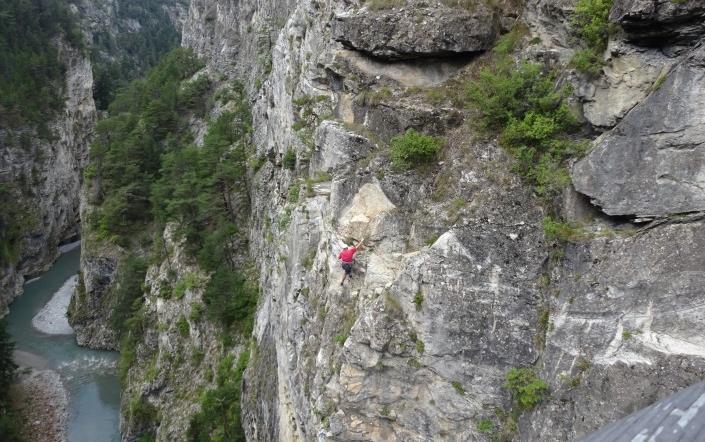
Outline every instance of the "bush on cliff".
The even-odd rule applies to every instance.
[[[602,54],[606,49],[609,36],[609,14],[614,0],[578,0],[571,19],[573,31],[578,40],[583,47],[576,52],[572,60],[573,67],[590,76],[598,76],[603,65]]]
[[[390,142],[392,161],[395,166],[401,168],[408,168],[431,162],[444,145],[444,140],[441,138],[422,134],[413,129],[409,129],[403,134],[392,138]]]
[[[242,442],[246,440],[242,427],[240,406],[242,389],[242,378],[244,371],[248,364],[250,356],[249,350],[245,349],[241,353],[237,363],[233,365],[234,360],[233,356],[229,355],[223,358],[219,365],[216,380],[216,388],[206,391],[201,398],[201,411],[193,416],[190,422],[187,437],[189,442],[221,441],[226,442]]]
[[[503,50],[490,65],[481,69],[476,78],[468,84],[468,99],[478,113],[478,126],[489,133],[499,133],[500,145],[517,160],[513,169],[533,185],[538,194],[551,197],[571,182],[563,163],[569,157],[581,153],[585,147],[584,143],[571,139],[570,135],[578,128],[578,122],[569,109],[567,102],[572,90],[560,85],[554,72],[540,64],[523,61],[516,64]]]

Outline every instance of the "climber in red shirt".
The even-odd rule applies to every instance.
[[[344,271],[344,275],[341,281],[340,285],[343,286],[344,282],[347,277],[352,277],[353,264],[354,258],[355,253],[361,249],[364,241],[364,237],[362,240],[358,242],[357,246],[351,246],[344,249],[339,253],[338,258],[341,262],[342,267]]]

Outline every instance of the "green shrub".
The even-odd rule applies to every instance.
[[[592,76],[599,75],[602,65],[602,54],[606,49],[609,36],[609,14],[614,0],[578,0],[571,18],[571,23],[573,31],[580,41],[584,48],[576,52],[571,63],[580,71]]]
[[[439,137],[430,136],[422,134],[413,129],[408,129],[404,134],[394,137],[390,142],[392,162],[396,167],[405,168],[409,168],[433,161],[436,155],[444,145],[444,140]]]
[[[421,311],[424,298],[423,294],[420,289],[415,295],[413,301],[416,307],[416,311]]]
[[[297,159],[296,156],[296,152],[292,149],[288,149],[290,150],[287,150],[283,157],[282,162],[284,168],[291,170],[295,170],[296,166]]]
[[[221,266],[214,273],[204,292],[204,301],[208,317],[218,322],[227,329],[233,328],[245,335],[249,335],[252,329],[259,290],[255,282],[249,281],[237,272],[226,266]]]
[[[201,411],[195,414],[191,419],[187,433],[187,440],[191,442],[214,441],[242,442],[246,441],[241,420],[241,407],[242,379],[243,373],[249,362],[250,354],[248,350],[244,350],[233,367],[234,358],[230,355],[224,357],[219,364],[216,379],[216,388],[206,391],[201,398]]]
[[[181,337],[185,338],[189,336],[190,332],[190,327],[188,322],[185,316],[183,315],[182,314],[176,324],[177,329]]]
[[[569,223],[556,220],[550,217],[546,217],[543,221],[543,226],[545,238],[550,241],[579,241],[588,238],[589,234],[582,228],[573,223]]]
[[[138,440],[154,440],[155,434],[155,429],[159,422],[158,412],[156,408],[144,398],[140,396],[132,399],[128,404],[126,416],[129,426],[135,434],[137,434]]]
[[[476,428],[479,433],[491,435],[495,433],[496,429],[495,425],[493,421],[487,418],[484,418],[479,420],[476,424]]]
[[[568,137],[579,125],[569,109],[566,100],[572,91],[566,87],[558,87],[554,73],[545,69],[542,65],[523,61],[517,67],[503,58],[489,66],[481,69],[476,80],[468,84],[468,98],[479,113],[478,125],[489,132],[499,132],[501,146],[516,159],[514,170],[533,185],[537,193],[549,197],[556,194],[569,183],[570,177],[562,163],[569,157],[581,154],[586,148],[585,143],[572,140]]]
[[[110,321],[112,327],[121,337],[126,332],[129,324],[128,320],[133,314],[135,310],[135,302],[141,300],[143,295],[143,290],[142,286],[145,280],[147,265],[146,261],[142,258],[130,255],[122,259],[118,267],[117,277],[112,289],[112,295],[114,296],[115,302]]]
[[[506,375],[506,382],[504,386],[511,394],[514,402],[521,411],[531,410],[547,396],[549,389],[548,385],[543,379],[539,378],[533,368],[528,367],[524,368],[512,368]]]
[[[0,205],[3,208],[0,212],[0,267],[4,267],[10,265],[14,265],[19,258],[22,240],[28,230],[35,226],[35,221],[20,189],[8,183],[0,183]]]
[[[609,35],[609,14],[613,4],[614,0],[578,0],[571,18],[571,24],[575,33],[588,47],[601,51],[606,48]]]
[[[196,304],[192,306],[191,314],[190,312],[189,319],[190,321],[196,323],[200,321],[203,317],[203,315],[205,311],[205,307],[201,304]]]
[[[297,203],[299,199],[300,193],[300,183],[296,183],[292,184],[289,189],[288,196],[288,201],[292,203]]]

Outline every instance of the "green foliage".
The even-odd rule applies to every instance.
[[[547,196],[554,195],[569,183],[569,176],[562,163],[569,157],[580,154],[585,148],[585,144],[571,140],[569,136],[577,127],[577,121],[570,111],[565,99],[572,93],[568,87],[558,87],[554,73],[546,70],[542,65],[524,61],[515,66],[505,57],[498,60],[493,64],[480,70],[477,79],[468,84],[468,98],[480,114],[479,125],[486,130],[500,133],[500,143],[516,160],[515,171],[535,186],[537,193]]]
[[[178,49],[167,55],[159,65],[150,71],[146,79],[134,82],[119,94],[109,109],[110,117],[98,123],[96,130],[96,139],[91,148],[91,163],[95,169],[95,182],[99,184],[96,204],[100,206],[94,226],[100,235],[125,246],[139,226],[153,220],[150,189],[160,173],[162,155],[181,146],[188,137],[179,116],[184,109],[178,103],[178,92],[182,82],[203,66],[189,50]]]
[[[574,32],[584,47],[575,54],[572,63],[578,70],[592,76],[599,75],[602,65],[602,54],[606,49],[609,36],[609,14],[614,0],[578,0],[571,18],[571,24]]]
[[[506,375],[506,382],[504,386],[511,394],[514,402],[520,410],[524,411],[532,409],[545,398],[549,390],[548,384],[542,379],[538,377],[534,369],[529,367],[523,368],[512,368]]]
[[[570,223],[557,220],[547,216],[543,221],[543,226],[545,238],[550,241],[566,241],[573,242],[582,240],[589,238],[589,234],[582,228],[574,223]]]
[[[181,108],[191,109],[197,114],[201,116],[205,115],[206,111],[207,98],[209,94],[211,86],[211,80],[205,75],[201,75],[195,80],[185,83],[179,91],[177,99]]]
[[[27,230],[35,223],[25,202],[26,198],[19,189],[11,184],[0,183],[0,205],[2,209],[0,212],[0,267],[14,265],[19,257],[21,242]]]
[[[165,0],[120,0],[115,22],[119,28],[115,36],[107,31],[98,32],[93,35],[94,45],[91,53],[94,81],[94,97],[98,108],[104,111],[114,99],[117,91],[126,86],[130,81],[143,75],[150,68],[156,65],[164,54],[179,46],[181,37],[164,7],[173,5],[173,1]],[[139,23],[139,29],[127,29],[135,23]]]
[[[291,170],[295,170],[297,158],[296,157],[296,152],[292,149],[288,149],[290,150],[287,150],[283,157],[282,162],[284,168]]]
[[[444,145],[445,141],[441,138],[422,134],[413,129],[408,129],[404,134],[392,138],[390,142],[392,162],[396,167],[403,168],[409,168],[433,161],[436,155]]]
[[[206,312],[209,318],[218,322],[226,329],[234,329],[244,335],[249,335],[252,329],[258,296],[258,288],[256,283],[249,280],[233,269],[226,266],[221,266],[213,274],[204,294],[204,302],[206,306]]]
[[[423,294],[420,289],[415,295],[413,301],[416,307],[416,311],[421,311],[424,298]]]
[[[199,286],[200,282],[196,274],[190,273],[186,273],[183,278],[178,281],[174,287],[173,292],[174,298],[179,299],[183,298],[187,290],[193,289]]]
[[[58,0],[4,0],[0,4],[0,127],[16,127],[26,123],[43,125],[51,115],[64,107],[64,80],[65,66],[59,61],[57,49],[53,41],[57,36],[63,36],[71,44],[80,48],[82,44],[82,37],[65,2]]]
[[[459,381],[452,381],[451,384],[458,394],[463,395],[465,394],[465,391],[462,385]]]
[[[476,428],[479,433],[491,435],[495,433],[496,429],[494,422],[491,419],[485,418],[479,420],[476,424]]]
[[[142,285],[145,279],[147,268],[147,262],[142,258],[134,256],[127,256],[119,264],[116,281],[112,289],[112,294],[115,300],[115,302],[110,320],[111,326],[121,337],[128,330],[129,324],[128,320],[133,314],[135,301],[141,300],[143,293]]]
[[[299,199],[300,193],[300,182],[299,184],[298,182],[291,185],[288,192],[288,201],[292,203],[297,203]]]
[[[189,336],[190,332],[190,327],[188,322],[185,316],[183,315],[182,314],[176,324],[177,329],[181,337],[185,338]]]
[[[612,7],[614,0],[578,0],[575,7],[571,21],[575,34],[590,48],[594,48],[600,51],[605,50],[609,36],[609,13]]]
[[[207,391],[201,398],[201,411],[192,417],[190,423],[187,434],[188,441],[193,442],[242,442],[246,440],[242,427],[240,402],[242,390],[242,379],[243,373],[249,361],[250,353],[247,349],[242,351],[235,365],[233,356],[229,355],[223,358],[219,365],[216,380],[216,388]]]
[[[158,410],[144,397],[139,396],[131,399],[127,408],[126,418],[132,431],[137,435],[137,440],[144,441],[154,440],[155,434],[155,429],[159,422]]]

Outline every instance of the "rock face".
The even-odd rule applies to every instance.
[[[697,40],[705,34],[705,6],[700,0],[670,1],[638,0],[616,0],[610,14],[610,20],[619,23],[627,33],[629,39],[650,45],[663,46],[665,41],[690,42]]]
[[[66,66],[65,83],[65,109],[47,124],[54,136],[51,141],[43,140],[27,129],[30,148],[26,150],[20,147],[4,146],[0,151],[0,169],[3,173],[0,181],[25,182],[27,187],[23,190],[30,200],[26,202],[31,209],[33,222],[20,247],[20,256],[16,267],[0,269],[0,314],[4,314],[13,298],[21,292],[24,276],[36,274],[45,270],[58,255],[58,244],[78,236],[79,216],[79,191],[82,179],[81,172],[86,163],[91,131],[96,119],[96,112],[92,94],[93,81],[91,64],[83,52],[59,42],[59,57]],[[1,139],[6,139],[4,132]]]
[[[399,9],[376,11],[366,10],[347,12],[336,16],[333,22],[333,38],[347,47],[384,59],[404,59],[458,55],[480,52],[491,48],[499,33],[500,26],[498,14],[482,2],[478,2],[468,9],[455,8],[412,6]]]
[[[82,245],[79,281],[69,306],[68,313],[69,323],[73,327],[78,344],[92,348],[110,350],[118,350],[119,343],[115,332],[110,325],[109,321],[114,305],[112,293],[113,285],[116,279],[121,252],[114,246],[86,236]]]
[[[242,415],[247,440],[490,440],[477,426],[512,406],[504,375],[513,367],[533,367],[550,386],[549,398],[519,419],[515,440],[572,440],[705,376],[705,334],[701,322],[705,262],[702,218],[671,215],[705,210],[703,194],[703,48],[683,46],[695,21],[669,21],[668,49],[648,48],[616,13],[628,36],[614,35],[605,56],[605,75],[594,81],[566,74],[574,83],[589,125],[603,132],[592,151],[572,169],[576,192],[569,192],[562,214],[580,214],[587,233],[572,245],[555,244],[543,238],[544,205],[512,171],[512,161],[494,140],[481,138],[464,119],[470,114],[450,96],[433,96],[439,89],[460,95],[470,59],[452,66],[425,57],[473,53],[487,49],[512,17],[508,13],[433,5],[376,10],[346,1],[259,1],[193,0],[184,26],[183,43],[204,58],[208,74],[221,83],[240,81],[248,92],[253,112],[252,158],[259,164],[248,172],[248,247],[243,247],[255,264],[261,292],[253,336],[255,352],[243,378]],[[199,281],[209,278],[182,253],[180,243],[166,230],[169,258],[150,267],[145,285],[145,334],[128,375],[123,405],[126,441],[140,433],[129,417],[130,401],[144,397],[163,417],[155,432],[157,441],[184,440],[189,418],[198,411],[197,392],[212,385],[212,374],[221,350],[214,326],[191,319],[201,309],[203,286],[196,283],[179,298],[159,296],[163,279],[191,277]],[[574,0],[543,0],[529,3],[522,18],[528,26],[526,57],[567,63],[572,54],[567,26]],[[108,318],[90,303],[110,293],[120,252],[95,245],[83,264],[86,298],[78,332],[101,337],[92,343],[110,341],[99,326]],[[388,141],[410,128],[446,138],[446,145],[435,162],[409,172],[390,167]],[[352,279],[340,287],[342,272],[336,258],[343,246],[365,237],[365,247],[357,256]],[[605,215],[668,217],[636,231]],[[684,10],[699,11],[696,2],[653,3],[652,17]],[[647,2],[616,2],[615,10],[646,11]],[[188,361],[184,354],[202,355]]]
[[[705,93],[701,87],[705,74],[705,48],[698,48],[669,74],[649,97],[629,112],[616,128],[599,139],[594,148],[586,158],[577,163],[573,170],[574,185],[578,191],[587,195],[608,215],[664,216],[670,214],[705,210],[705,134],[703,130],[705,118],[700,110],[705,106]]]
[[[704,225],[700,217],[659,226],[628,237],[611,239],[603,238],[569,248],[562,266],[553,273],[557,293],[551,304],[552,313],[543,365],[544,376],[552,381],[552,400],[541,407],[527,420],[529,441],[548,431],[555,440],[572,440],[635,410],[645,407],[657,399],[698,381],[705,371],[705,334],[700,319],[703,314],[702,302],[705,295],[702,286],[705,279],[705,257],[700,251],[705,241]]]

